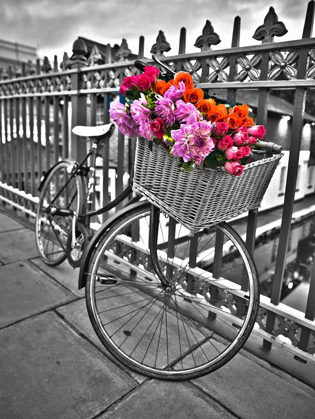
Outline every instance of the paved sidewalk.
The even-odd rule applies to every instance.
[[[33,230],[10,216],[0,208],[0,419],[68,419],[117,418],[124,419],[187,418],[206,419],[227,418],[266,419],[303,419],[315,417],[315,390],[243,350],[227,365],[212,374],[190,382],[166,382],[146,378],[130,371],[113,360],[98,340],[89,322],[84,299],[84,290],[77,291],[78,271],[71,268],[66,262],[55,268],[49,268],[40,261],[36,250]]]

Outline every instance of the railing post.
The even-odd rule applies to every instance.
[[[87,49],[85,42],[78,38],[73,45],[73,55],[71,59],[71,68],[76,70],[71,76],[71,81],[72,89],[77,91],[77,93],[71,97],[72,114],[71,127],[72,128],[77,125],[86,125],[87,121],[87,96],[80,94],[81,82],[81,68],[88,65],[86,57]],[[71,132],[69,156],[78,161],[82,160],[86,153],[86,145],[81,141]]]

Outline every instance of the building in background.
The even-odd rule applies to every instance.
[[[16,42],[12,42],[0,39],[0,69],[3,71],[8,71],[9,67],[15,70],[22,68],[22,64],[30,61],[34,64],[37,58],[37,48],[35,47],[22,44]]]

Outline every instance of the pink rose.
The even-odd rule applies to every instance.
[[[257,138],[253,136],[249,136],[249,139],[248,144],[252,145],[256,144],[258,140],[257,139]]]
[[[265,127],[262,125],[253,125],[255,126],[248,127],[248,133],[255,137],[260,138],[258,139],[263,139],[265,135],[266,131]]]
[[[233,146],[233,141],[231,136],[229,135],[227,135],[225,136],[219,140],[218,141],[216,145],[219,150],[224,151]]]
[[[233,146],[229,148],[225,151],[225,154],[228,160],[239,160],[243,158],[244,156],[242,149],[235,146]]]
[[[128,77],[127,77],[124,79],[122,84],[120,88],[120,93],[125,96],[127,91],[132,90],[130,91],[136,90],[135,79],[137,78],[133,75]]]
[[[233,136],[234,145],[239,146],[241,146],[248,143],[249,139],[247,127],[243,126],[238,129],[238,130]]]
[[[223,122],[217,122],[213,131],[213,135],[216,136],[223,136],[229,129],[229,125],[227,123]]]
[[[235,176],[240,176],[243,172],[243,166],[238,163],[240,162],[233,161],[231,162],[226,162],[225,164],[225,168],[228,174]]]
[[[244,158],[245,157],[248,157],[251,153],[251,148],[249,146],[245,146],[241,148],[243,153]]]
[[[141,74],[135,77],[135,83],[139,91],[148,91],[150,88],[152,84],[151,78],[149,75],[145,74]]]
[[[161,139],[165,133],[164,122],[161,118],[157,118],[151,122],[150,127],[150,128],[154,133],[157,138]]]
[[[149,76],[151,80],[152,83],[155,83],[157,81],[159,74],[159,69],[153,66],[147,66],[145,67],[144,68],[145,74]]]

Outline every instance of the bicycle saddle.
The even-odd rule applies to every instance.
[[[101,125],[95,126],[77,126],[73,127],[72,132],[76,135],[83,137],[95,137],[102,136],[106,134],[110,131],[111,135],[112,134],[115,128],[115,126],[112,122],[108,124]]]

